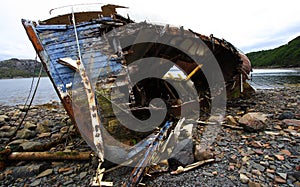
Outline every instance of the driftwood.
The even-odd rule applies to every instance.
[[[227,124],[222,124],[222,126],[236,130],[243,130],[244,128],[240,126],[231,125]]]
[[[91,187],[92,186],[113,186],[113,183],[111,182],[102,181],[105,170],[106,169],[102,168],[100,170],[101,165],[101,161],[100,163],[97,170],[97,174],[93,179]]]
[[[193,164],[188,165],[184,168],[181,166],[178,167],[176,171],[172,171],[171,174],[179,174],[184,172],[189,171],[195,168],[208,163],[213,162],[216,160],[214,159],[207,159],[209,160],[205,160],[193,163]]]
[[[89,160],[91,155],[91,152],[14,152],[10,154],[7,157],[8,160],[19,160],[26,161],[45,160]]]

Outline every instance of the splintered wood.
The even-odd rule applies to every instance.
[[[176,171],[172,171],[171,174],[178,174],[189,171],[198,167],[205,164],[210,163],[215,161],[215,159],[207,159],[209,160],[205,160],[193,163],[193,164],[188,165],[185,167],[179,166]]]

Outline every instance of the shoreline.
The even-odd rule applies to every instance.
[[[228,103],[226,116],[230,115],[237,119],[242,117],[245,112],[261,112],[267,116],[266,128],[258,132],[248,132],[240,128],[234,129],[223,125],[212,146],[207,151],[212,154],[216,162],[202,166],[182,174],[174,175],[159,172],[151,177],[145,177],[143,181],[147,186],[238,186],[248,185],[271,186],[280,184],[284,186],[300,185],[300,178],[296,177],[300,175],[300,124],[300,113],[299,109],[300,99],[300,85],[293,87],[286,87],[285,89],[267,90],[258,91],[251,97],[247,99],[237,99]],[[43,160],[39,161],[19,161],[9,162],[0,174],[0,186],[22,186],[26,185],[39,186],[44,184],[58,186],[89,186],[92,178],[95,174],[97,166],[97,157],[92,157],[87,161],[63,161],[59,162]],[[70,134],[71,136],[50,149],[49,152],[61,151],[70,152],[93,152],[78,133],[66,113],[60,102],[53,103],[32,106],[24,123],[24,127],[10,145],[17,149],[22,146],[23,151],[30,150],[36,145],[46,144],[65,133]],[[8,140],[9,124],[13,124],[11,128],[15,127],[22,113],[22,105],[16,106],[0,107],[0,140],[2,145]],[[114,182],[114,186],[121,186],[123,182],[127,180],[132,170],[130,167],[122,167],[104,175],[104,180]],[[205,126],[197,126],[200,135]],[[287,124],[287,120],[294,121],[295,124]],[[225,125],[229,122],[225,120]]]
[[[292,67],[280,67],[274,66],[276,67],[265,66],[267,67],[252,67],[252,69],[258,69],[256,70],[267,69],[272,69],[276,70],[279,69],[294,70],[292,69],[296,70],[300,70],[300,66]],[[19,79],[26,79],[33,78],[32,76],[30,77],[21,77],[5,78],[0,78],[0,80],[4,80]],[[47,75],[42,75],[41,78],[48,77]],[[38,76],[34,76],[34,78],[38,78]]]
[[[300,70],[300,66],[292,67],[276,67],[278,66],[274,67],[267,66],[265,67],[251,67],[254,69],[276,69],[274,70],[279,69],[289,69],[287,70],[291,69]]]

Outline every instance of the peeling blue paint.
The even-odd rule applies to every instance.
[[[48,68],[54,81],[57,86],[59,85],[61,91],[66,92],[67,90],[67,84],[73,83],[74,79],[75,71],[70,68],[59,63],[58,62],[59,59],[68,57],[74,60],[78,60],[78,49],[73,26],[59,25],[38,25],[36,28],[38,35],[47,54],[48,54],[50,63]],[[78,41],[80,48],[82,56],[82,60],[87,72],[91,79],[95,80],[95,79],[108,76],[112,74],[118,73],[122,69],[122,65],[118,61],[120,59],[111,59],[106,55],[101,52],[101,45],[103,42],[101,35],[102,35],[101,24],[86,24],[84,23],[76,26],[78,37]]]

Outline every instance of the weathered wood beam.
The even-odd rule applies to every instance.
[[[91,156],[91,152],[13,152],[7,156],[7,160],[19,160],[26,161],[45,160],[81,160],[81,161],[85,160],[89,160]]]

